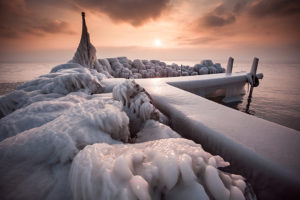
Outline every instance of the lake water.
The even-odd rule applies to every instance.
[[[277,64],[259,63],[258,72],[262,72],[264,74],[264,78],[260,82],[260,86],[254,89],[253,95],[249,110],[249,114],[295,129],[300,131],[300,64]],[[4,95],[15,88],[19,84],[26,81],[31,80],[43,74],[49,73],[52,67],[60,63],[0,63],[0,95]],[[242,102],[231,104],[224,104],[227,106],[244,112],[246,111],[248,92]],[[251,61],[248,63],[234,63],[233,72],[246,71],[250,71],[251,65]],[[191,66],[197,62],[191,61],[176,61],[177,64],[185,64]],[[226,60],[225,62],[221,62],[222,66],[226,68]],[[220,102],[217,98],[216,102]]]

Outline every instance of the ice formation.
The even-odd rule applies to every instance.
[[[156,60],[142,60],[136,59],[132,61],[126,57],[122,57],[102,59],[96,59],[96,50],[90,41],[89,33],[88,33],[84,16],[84,12],[82,15],[82,33],[80,42],[76,52],[73,58],[69,63],[80,64],[80,65],[88,68],[97,70],[100,73],[105,74],[105,76],[109,78],[113,77],[118,78],[136,79],[141,78],[167,77],[201,75],[204,74],[222,73],[226,70],[218,63],[213,64],[212,60],[203,60],[201,64],[197,64],[193,67],[174,64],[168,66],[166,63]]]
[[[70,179],[71,188],[74,199],[139,199],[143,200],[154,199],[209,199],[224,200],[245,199],[243,193],[245,189],[246,185],[243,178],[237,175],[231,175],[218,170],[217,167],[223,167],[229,165],[220,156],[213,156],[203,150],[199,144],[196,144],[192,141],[180,138],[154,140],[146,143],[110,145],[102,143],[88,146],[77,154],[71,166]]]
[[[89,94],[100,93],[103,91],[103,87],[100,82],[105,77],[102,73],[98,73],[94,70],[81,67],[79,65],[74,67],[74,64],[65,64],[57,67],[52,70],[54,72],[44,75],[43,75],[34,80],[26,82],[18,87],[16,90],[1,98],[0,101],[0,118],[3,117],[17,109],[22,108],[31,104],[35,102],[52,100],[57,98],[62,97],[72,92],[82,91]]]
[[[82,30],[81,39],[79,45],[75,54],[73,58],[70,62],[73,63],[77,63],[83,66],[88,68],[92,68],[94,65],[97,59],[96,56],[96,51],[95,47],[91,44],[90,39],[89,33],[88,33],[86,24],[85,19],[85,13],[82,13]]]
[[[128,125],[129,121],[127,116],[122,110],[122,105],[118,102],[111,100],[104,101],[99,96],[95,98],[79,103],[53,120],[38,127],[24,131],[15,136],[7,138],[0,143],[0,178],[0,192],[3,199],[70,199],[70,193],[68,185],[68,173],[71,162],[76,154],[87,145],[98,143],[116,144],[122,141],[127,142],[129,135]],[[38,114],[37,110],[34,114]]]
[[[158,121],[165,124],[168,124],[168,118],[153,106],[150,95],[139,85],[133,80],[127,80],[123,83],[118,85],[113,88],[113,98],[116,100],[121,101],[124,107],[124,111],[126,112],[130,119],[130,130],[133,137],[140,129],[140,128],[145,121],[150,119]]]
[[[114,88],[112,94],[105,96],[101,94],[104,90],[101,81],[105,78],[113,77],[136,78],[181,76],[223,72],[222,67],[207,60],[192,68],[173,64],[169,66],[162,62],[155,60],[130,60],[125,57],[96,60],[96,50],[90,42],[83,13],[83,25],[81,41],[73,59],[68,63],[54,67],[50,73],[23,84],[14,91],[0,99],[0,189],[1,199],[115,199],[220,199],[224,200],[245,199],[243,194],[246,186],[244,179],[240,176],[224,173],[217,168],[230,165],[220,157],[212,155],[204,151],[200,145],[183,138],[168,126],[169,119],[157,109],[153,104],[150,96],[145,89],[132,80],[127,80]]]
[[[193,67],[182,65],[180,66],[176,64],[168,65],[164,62],[156,60],[142,60],[136,59],[132,61],[126,57],[120,57],[116,58],[99,59],[97,64],[98,68],[94,67],[97,71],[103,73],[103,71],[107,71],[107,73],[116,78],[121,78],[134,79],[145,78],[166,77],[189,76],[206,74],[223,73],[225,72],[225,68],[224,70],[219,63],[212,64],[214,63],[210,60],[206,60],[202,61],[202,64],[197,64]]]
[[[203,60],[201,64],[197,64],[193,67],[174,64],[168,66],[166,63],[156,60],[142,60],[136,59],[132,61],[126,57],[122,57],[102,59],[97,59],[96,54],[96,50],[90,41],[90,37],[87,28],[85,20],[85,15],[86,14],[82,13],[82,30],[81,39],[78,47],[73,58],[69,63],[75,64],[79,64],[87,68],[94,69],[100,73],[104,74],[107,77],[134,79],[143,78],[166,77],[187,76],[207,74],[222,73],[226,70],[218,63],[214,63],[210,60]]]
[[[205,152],[200,145],[182,138],[168,126],[168,118],[153,106],[150,94],[133,80],[127,80],[114,88],[110,99],[99,94],[102,90],[101,80],[105,77],[92,69],[82,67],[72,64],[67,64],[53,68],[52,72],[37,79],[23,84],[14,92],[2,98],[0,102],[5,99],[8,106],[11,100],[11,96],[18,92],[24,95],[14,100],[22,104],[14,106],[7,115],[0,120],[1,129],[0,156],[0,193],[4,194],[2,199],[71,199],[117,198],[130,199],[179,199],[186,196],[190,199],[202,197],[206,199],[244,199],[243,193],[245,188],[245,183],[242,177],[227,174],[217,169],[228,165],[223,159]],[[137,144],[120,144],[129,141]]]
[[[82,92],[74,92],[65,96],[54,99],[50,101],[40,101],[31,104],[26,107],[18,109],[0,120],[0,141],[7,138],[18,134],[26,130],[33,129],[31,128],[39,127],[49,122],[58,117],[65,112],[74,106],[87,100],[92,97]]]
[[[157,121],[151,120],[147,120],[144,124],[141,130],[137,133],[135,141],[137,143],[162,139],[171,138],[180,138],[181,136],[170,128],[170,127],[163,124]]]

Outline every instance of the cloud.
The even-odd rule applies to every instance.
[[[220,3],[216,5],[212,10],[206,13],[198,18],[197,21],[198,26],[203,27],[213,28],[217,27],[221,27],[235,23],[237,17],[240,15],[251,0],[224,0]]]
[[[65,21],[53,20],[44,19],[44,20],[36,24],[38,25],[33,25],[30,27],[26,29],[26,31],[37,35],[43,35],[47,33],[53,34],[60,33],[73,34],[74,32],[70,30],[70,25],[66,22]]]
[[[134,26],[138,26],[142,25],[152,19],[156,19],[161,16],[163,12],[170,8],[170,0],[111,0],[88,0],[84,1],[80,0],[75,0],[78,6],[87,9],[95,11],[93,12],[104,13],[113,20],[117,22],[126,22]]]
[[[24,34],[30,34],[42,36],[48,34],[58,34],[56,33],[74,34],[70,27],[69,23],[55,19],[51,17],[44,17],[39,15],[33,10],[28,9],[28,6],[25,0],[11,0],[7,1],[0,1],[0,37],[7,38],[16,38],[24,36]]]
[[[211,4],[205,12],[201,13],[182,29],[183,30],[177,40],[179,45],[210,45],[214,44],[228,46],[243,44],[251,45],[252,44],[269,45],[274,43],[282,45],[290,45],[295,43],[300,44],[300,25],[298,21],[300,17],[300,1],[288,0],[223,0],[221,1],[215,1],[215,5]],[[197,5],[195,2],[193,5]]]
[[[8,1],[0,1],[0,37],[5,38],[15,38],[24,36],[25,34],[29,34],[39,36],[43,36],[49,34],[57,34],[61,33],[66,34],[73,34],[70,24],[66,21],[59,20],[57,17],[58,12],[64,12],[68,11],[69,13],[82,11],[92,12],[106,15],[115,22],[119,23],[120,22],[128,23],[137,27],[147,23],[148,21],[157,19],[166,11],[171,7],[171,0],[90,0],[47,0],[43,1],[37,0],[10,0]]]
[[[300,1],[296,0],[256,0],[251,2],[247,8],[252,16],[259,17],[263,17],[268,16],[277,17],[291,16],[289,15],[299,14],[300,10]]]
[[[221,15],[217,15],[213,13],[210,13],[201,18],[202,23],[206,26],[209,27],[219,27],[234,23],[236,19],[234,15],[232,14]]]
[[[218,39],[214,37],[205,36],[193,37],[191,38],[189,37],[180,36],[176,38],[176,41],[179,41],[179,44],[182,45],[194,45],[203,44],[201,45],[206,44],[210,44],[210,43],[218,41]]]

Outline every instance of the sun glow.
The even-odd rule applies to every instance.
[[[160,39],[155,39],[154,43],[156,47],[158,47],[162,45]]]

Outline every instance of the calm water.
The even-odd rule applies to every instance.
[[[258,117],[295,129],[300,131],[300,64],[275,64],[259,63],[258,72],[262,72],[264,74],[264,78],[260,82],[259,87],[255,88],[253,94],[252,101],[250,105],[249,113]],[[0,64],[0,96],[14,89],[19,83],[27,81],[49,72],[51,68],[59,63],[11,63],[7,64]],[[246,111],[248,92],[242,102],[225,105],[244,112]],[[251,61],[248,63],[235,63],[233,70],[234,72],[243,71],[250,71],[251,65]],[[177,61],[176,64],[186,64],[191,66],[196,62],[188,61]],[[223,67],[227,66],[222,61],[221,61]]]

